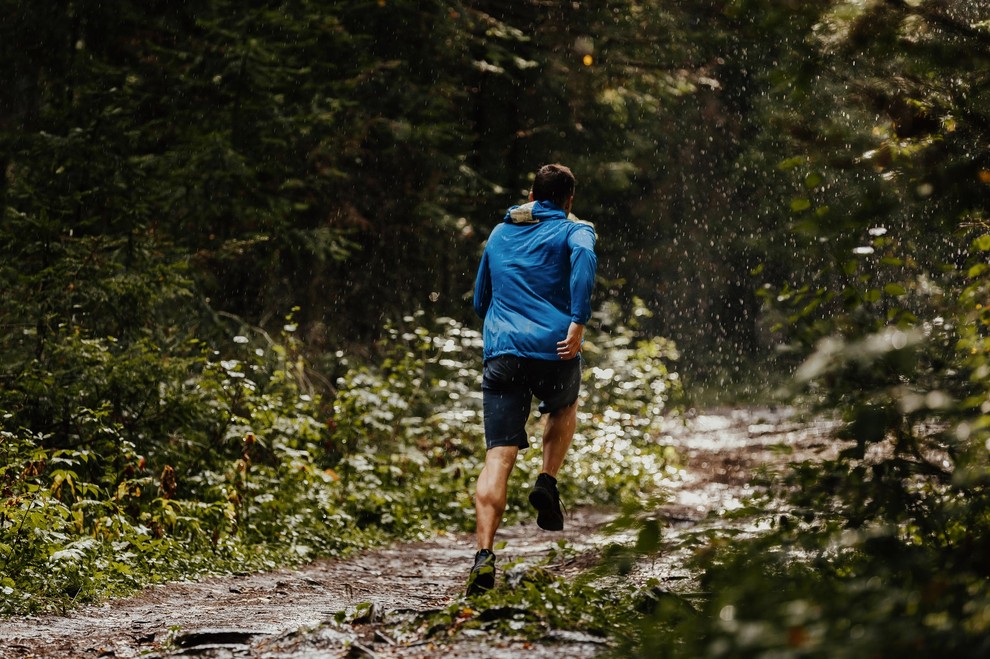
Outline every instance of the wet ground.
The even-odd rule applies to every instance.
[[[132,597],[76,610],[69,615],[0,620],[0,658],[107,657],[425,657],[474,658],[489,657],[594,657],[606,650],[605,640],[585,634],[560,632],[538,642],[476,633],[438,642],[411,634],[397,637],[395,621],[445,607],[460,598],[472,552],[472,539],[464,534],[446,534],[430,540],[368,551],[345,560],[318,561],[299,569],[158,586]],[[718,512],[737,508],[752,492],[751,479],[758,469],[778,467],[793,459],[812,457],[829,450],[827,422],[799,420],[790,410],[728,409],[691,415],[685,423],[671,421],[667,439],[683,457],[683,469],[669,477],[671,500],[662,510],[668,540],[702,526],[721,524]],[[498,540],[507,542],[499,562],[517,560],[539,563],[564,539],[569,550],[547,568],[565,578],[592,566],[600,548],[617,540],[604,529],[615,516],[607,510],[578,509],[569,514],[564,532],[546,533],[531,523],[501,529]],[[688,578],[675,551],[639,567],[636,576],[672,581]],[[345,624],[332,622],[339,611],[349,611]]]

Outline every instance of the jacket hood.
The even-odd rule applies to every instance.
[[[534,201],[522,205],[510,207],[504,219],[505,222],[515,224],[535,224],[543,221],[563,219],[567,219],[567,214],[561,209],[551,202],[545,201]]]
[[[511,207],[506,214],[504,221],[511,224],[536,224],[543,221],[564,219],[595,228],[592,223],[580,219],[571,213],[566,212],[549,201],[535,201],[520,205]]]

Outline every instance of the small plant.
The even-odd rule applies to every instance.
[[[628,631],[631,620],[627,613],[630,603],[628,590],[595,586],[589,576],[576,579],[566,579],[555,575],[546,565],[555,558],[551,556],[535,564],[517,562],[504,566],[505,579],[492,590],[469,599],[458,599],[440,611],[427,613],[406,624],[422,636],[441,639],[454,637],[466,630],[482,631],[501,638],[512,638],[536,641],[545,639],[551,633],[564,631],[583,632],[602,639],[603,645],[609,639],[622,636]]]

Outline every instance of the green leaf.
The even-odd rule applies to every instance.
[[[786,171],[794,168],[806,162],[807,158],[804,156],[796,156],[789,158],[782,161],[777,165],[778,169]]]
[[[811,202],[808,198],[802,197],[798,197],[791,200],[790,206],[791,210],[795,212],[801,212],[807,210],[811,207]]]
[[[990,235],[984,235],[977,238],[973,241],[974,248],[980,251],[990,251]]]
[[[637,538],[636,547],[636,551],[643,554],[652,554],[659,550],[661,538],[660,526],[658,520],[654,519],[649,519],[644,521]]]
[[[895,283],[891,283],[884,286],[884,292],[890,295],[895,296],[904,296],[907,292],[906,288],[900,284]]]

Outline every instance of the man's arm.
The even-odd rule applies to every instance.
[[[587,225],[578,225],[571,233],[568,239],[568,245],[570,249],[570,288],[571,322],[583,325],[587,323],[591,315],[591,295],[594,284],[597,267],[597,259],[594,249],[596,239],[594,229]]]
[[[571,270],[570,278],[571,320],[566,338],[558,344],[557,354],[563,359],[572,359],[579,353],[583,337],[584,329],[591,315],[591,295],[594,284],[597,267],[597,258],[594,251],[596,236],[594,229],[588,225],[580,225],[568,236]]]
[[[474,296],[474,308],[477,315],[483,320],[491,303],[492,289],[487,250],[484,250],[476,277]]]

